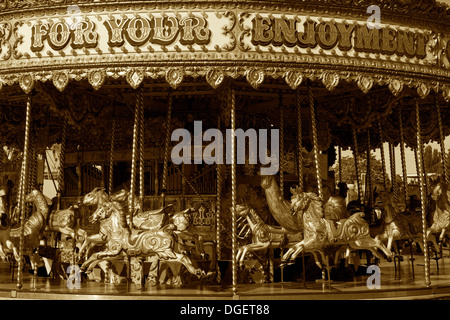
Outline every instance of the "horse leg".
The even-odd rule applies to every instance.
[[[173,253],[177,256],[176,257],[175,259],[171,259],[168,261],[172,260],[173,261],[177,261],[184,265],[186,268],[190,273],[199,277],[205,276],[205,272],[199,268],[195,268],[193,264],[191,259],[187,256],[181,253],[177,253],[175,252]]]
[[[299,254],[303,248],[305,241],[303,240],[299,242],[295,244],[288,248],[287,252],[283,255],[281,264],[284,265],[288,264],[288,261],[293,261],[295,258],[293,260],[292,255],[300,249]]]

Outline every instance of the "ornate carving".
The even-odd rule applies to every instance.
[[[98,90],[103,84],[106,78],[106,71],[103,69],[98,69],[100,70],[95,70],[90,72],[88,76],[88,80],[89,82],[95,90]]]
[[[61,92],[65,89],[69,81],[69,77],[67,73],[68,72],[57,72],[53,74],[53,83],[56,88]]]
[[[24,74],[20,77],[19,82],[19,84],[23,91],[28,94],[33,89],[34,85],[34,78],[32,74]]]
[[[251,68],[246,71],[246,78],[248,82],[253,88],[258,89],[259,86],[264,82],[265,74],[263,70],[259,69]]]
[[[135,68],[137,69],[130,69],[127,73],[126,75],[126,79],[128,83],[133,89],[137,89],[140,85],[144,79],[144,73],[142,69]]]
[[[417,92],[419,96],[423,99],[427,97],[430,92],[430,88],[427,84],[423,83],[421,83],[417,88]]]
[[[223,81],[225,78],[225,74],[223,70],[219,68],[210,68],[206,73],[206,77],[205,75],[206,80],[211,87],[215,89],[217,89]]]
[[[360,76],[359,78],[358,76],[357,84],[363,93],[367,94],[372,87],[374,82],[374,81],[372,77],[368,76]]]
[[[389,84],[389,88],[394,96],[398,96],[403,90],[404,83],[401,80],[397,79],[392,79]]]
[[[166,73],[165,76],[166,81],[167,81],[172,88],[175,89],[180,85],[184,78],[184,71],[180,68],[169,68]]]
[[[339,83],[340,79],[339,75],[335,73],[324,72],[322,76],[322,81],[326,88],[330,91],[334,90]]]
[[[303,80],[303,75],[301,72],[289,70],[289,71],[286,72],[285,76],[285,80],[288,85],[294,90],[296,90],[301,84]]]

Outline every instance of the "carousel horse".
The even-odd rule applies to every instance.
[[[296,190],[291,200],[291,206],[298,216],[303,219],[304,233],[304,239],[290,247],[286,253],[282,256],[282,263],[287,263],[294,260],[303,251],[315,251],[322,250],[328,246],[339,246],[346,245],[352,249],[361,249],[370,250],[377,258],[382,259],[377,249],[381,249],[390,260],[392,254],[386,248],[382,242],[369,236],[369,224],[363,219],[364,213],[360,212],[354,214],[348,218],[337,221],[330,220],[325,218],[320,198],[313,193],[305,193],[300,190]]]
[[[0,230],[0,256],[4,261],[8,259],[5,253],[3,248],[3,244],[9,239],[9,234],[11,227],[11,223],[9,219],[8,218],[5,197],[6,199],[6,193],[4,189],[0,189],[0,213],[1,217]]]
[[[377,239],[385,243],[388,251],[392,251],[393,243],[396,254],[399,255],[398,249],[395,244],[394,240],[406,240],[412,242],[416,242],[422,245],[421,241],[423,234],[421,217],[414,214],[409,215],[405,213],[406,207],[396,202],[392,193],[385,191],[380,191],[375,204],[375,209],[380,209],[383,218],[382,223],[379,228],[371,228],[371,234]]]
[[[437,182],[433,187],[431,197],[435,204],[435,208],[432,214],[432,222],[431,226],[427,229],[426,234],[427,239],[432,242],[435,247],[436,252],[440,252],[440,249],[435,237],[432,237],[433,234],[439,234],[438,241],[442,243],[446,234],[448,234],[450,225],[450,191],[447,190],[447,185],[443,182]]]
[[[158,259],[169,261],[178,262],[184,265],[189,272],[198,276],[203,276],[204,272],[200,269],[195,267],[189,257],[182,253],[177,252],[175,249],[176,240],[173,232],[174,226],[171,224],[162,226],[160,229],[143,231],[141,230],[132,230],[126,223],[125,212],[117,202],[105,201],[101,204],[102,199],[108,199],[108,196],[103,189],[96,188],[85,196],[83,200],[83,204],[88,205],[97,205],[97,208],[90,218],[91,224],[100,221],[100,232],[98,236],[101,240],[106,242],[106,249],[93,254],[82,264],[81,269],[88,273],[99,263],[104,260],[117,258],[119,255],[124,254],[129,257],[145,257],[157,255]]]
[[[240,247],[236,255],[236,259],[242,267],[243,266],[245,257],[248,252],[263,251],[269,248],[282,248],[288,243],[301,241],[301,233],[294,234],[292,233],[288,233],[284,228],[267,225],[255,209],[250,207],[245,203],[236,205],[236,214],[241,217],[245,217],[252,233],[252,243]],[[312,255],[316,255],[315,251]]]
[[[25,198],[25,202],[32,202],[34,205],[34,210],[30,217],[25,222],[23,231],[24,243],[24,247],[26,250],[33,251],[39,247],[40,240],[47,226],[47,220],[49,213],[49,209],[44,195],[39,190],[32,190]],[[0,253],[2,257],[6,257],[3,246],[12,251],[16,261],[19,261],[21,258],[18,251],[20,239],[20,226],[16,225],[0,232],[4,234],[2,234],[1,238],[2,242],[1,253]],[[35,254],[31,254],[30,259],[32,268],[36,274],[38,261]]]

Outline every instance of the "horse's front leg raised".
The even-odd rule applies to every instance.
[[[79,258],[80,260],[83,255],[84,251],[86,251],[86,252],[84,256],[87,259],[88,257],[91,244],[97,244],[104,243],[106,239],[106,236],[100,233],[99,234],[95,234],[85,238],[79,252]]]

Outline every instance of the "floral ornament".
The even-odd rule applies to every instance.
[[[217,89],[223,81],[225,78],[225,74],[223,70],[221,69],[216,68],[214,69],[209,69],[206,74],[205,78],[208,83],[213,89]]]
[[[54,73],[52,77],[54,86],[61,92],[64,91],[64,90],[68,84],[69,80],[69,76],[68,76],[67,72],[56,72],[58,73]]]
[[[291,71],[287,71],[285,75],[285,80],[287,84],[291,87],[291,89],[295,90],[300,86],[303,81],[303,75],[301,72],[295,71],[289,70]]]
[[[32,74],[25,74],[21,76],[19,80],[19,84],[23,91],[28,94],[28,93],[32,92],[31,91],[34,87],[34,78]]]
[[[90,72],[88,76],[88,80],[89,82],[95,90],[99,90],[100,88],[103,84],[106,78],[106,71],[103,69],[98,69],[100,70],[95,70]]]
[[[334,73],[325,72],[322,76],[322,82],[329,91],[331,91],[335,89],[339,83],[340,79],[339,75]]]
[[[373,86],[374,82],[374,81],[372,77],[364,76],[360,76],[359,78],[358,76],[357,84],[358,86],[364,94],[367,94]]]
[[[246,78],[248,82],[254,89],[258,89],[259,86],[263,83],[265,76],[264,71],[259,69],[252,69],[254,68],[247,70],[246,74]]]
[[[397,79],[392,79],[389,84],[389,88],[393,95],[397,97],[403,90],[403,86],[404,86],[403,82]]]
[[[140,86],[144,79],[144,72],[140,69],[131,69],[127,72],[126,77],[126,79],[128,83],[133,89],[137,89]]]
[[[184,72],[179,68],[171,68],[169,69],[168,69],[165,75],[165,78],[166,80],[173,89],[176,89],[183,80],[184,78]]]

